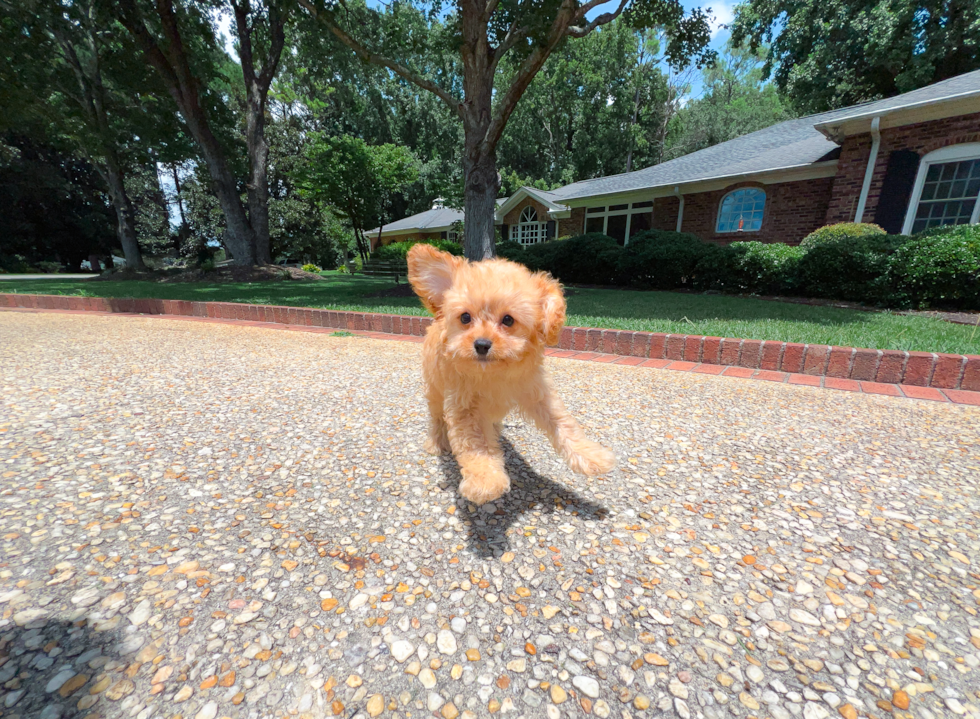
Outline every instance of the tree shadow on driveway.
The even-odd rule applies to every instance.
[[[83,621],[75,623],[47,616],[18,625],[12,623],[0,628],[0,711],[5,715],[45,719],[75,715],[84,716],[100,697],[90,695],[90,688],[104,672],[103,667],[110,662],[119,662],[122,654],[116,632],[95,632]],[[133,683],[127,681],[116,688],[121,696],[133,691]],[[124,679],[123,675],[111,674],[113,683]]]
[[[494,511],[488,514],[483,507],[474,512],[469,511],[470,503],[460,497],[457,502],[458,514],[468,526],[467,537],[470,550],[478,556],[485,559],[500,555],[510,548],[507,533],[515,523],[529,511],[539,511],[546,514],[562,511],[581,520],[603,520],[608,516],[609,510],[563,485],[537,473],[507,439],[501,436],[500,443],[504,451],[506,468],[511,480],[511,491],[493,502]],[[461,480],[459,466],[452,454],[440,457],[440,466],[448,484],[456,491]]]

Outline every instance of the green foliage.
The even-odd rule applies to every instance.
[[[772,84],[763,82],[762,61],[761,52],[732,46],[730,42],[715,65],[705,69],[702,76],[703,92],[700,97],[689,102],[680,109],[671,123],[667,155],[672,158],[718,144],[792,118],[794,114],[785,99]]]
[[[824,230],[834,230],[818,236],[821,230],[808,237],[804,246],[805,254],[799,263],[799,282],[809,296],[882,304],[888,301],[889,290],[886,279],[890,258],[907,238],[887,235],[875,225],[834,225]]]
[[[558,242],[545,243],[529,246],[525,251],[526,259],[524,263],[533,270],[543,270],[565,283],[594,284],[607,285],[619,283],[618,262],[623,250],[614,239],[599,233],[589,233]]]
[[[898,248],[890,262],[889,273],[894,293],[893,302],[921,307],[980,309],[980,226],[961,226],[936,230],[910,239]]]
[[[318,274],[322,271],[320,267],[315,264],[307,263],[302,266],[302,270],[306,272],[314,273]]]
[[[712,247],[701,259],[695,269],[695,284],[698,289],[738,293],[773,295],[795,294],[798,287],[798,266],[805,252],[802,248],[778,243],[753,242],[736,242],[720,247]]]
[[[711,249],[694,234],[657,230],[648,230],[633,236],[622,251],[618,266],[618,274],[626,282],[633,285],[658,289],[671,289],[690,286],[696,265]]]
[[[105,255],[116,245],[115,218],[104,192],[104,186],[92,165],[68,152],[21,137],[9,135],[0,139],[4,152],[0,154],[0,250],[4,266],[10,271],[22,271],[44,261],[60,261],[77,272],[80,264],[92,254]]]
[[[384,245],[376,249],[372,254],[373,259],[388,261],[405,261],[409,250],[416,244],[426,244],[431,245],[442,251],[458,256],[463,254],[462,246],[458,243],[439,239],[431,239],[433,240],[398,242]]]
[[[362,259],[367,259],[368,245],[363,235],[364,230],[379,223],[390,201],[390,196],[418,178],[418,161],[408,148],[387,144],[373,147],[357,137],[315,135],[306,152],[307,163],[299,170],[299,185],[308,197],[333,207],[353,228]]]
[[[497,257],[517,262],[522,263],[525,251],[524,246],[517,242],[509,241],[499,242],[496,245],[496,251]]]
[[[801,112],[814,113],[898,94],[980,68],[980,4],[966,0],[892,0],[886,3],[875,0],[749,0],[737,5],[731,41],[738,44],[747,41],[754,47],[770,45],[765,71]]]
[[[831,244],[841,240],[847,240],[857,237],[880,235],[887,234],[880,226],[869,223],[849,223],[845,222],[824,226],[807,235],[801,242],[801,246],[807,249],[822,244]]]

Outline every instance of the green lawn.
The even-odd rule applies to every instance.
[[[569,325],[734,337],[889,349],[980,354],[980,330],[921,317],[810,306],[716,295],[696,295],[679,293],[575,289],[568,299]],[[144,281],[39,280],[7,281],[0,275],[0,292],[221,301],[315,307],[362,311],[425,315],[424,311],[415,297],[366,297],[393,286],[390,280],[325,273],[322,281],[288,281],[253,283],[163,283]]]

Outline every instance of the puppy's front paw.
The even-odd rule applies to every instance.
[[[481,505],[499,498],[510,490],[510,481],[506,472],[490,463],[479,462],[475,467],[470,463],[464,464],[461,468],[463,477],[459,487],[459,492],[464,498],[477,505]]]
[[[567,457],[567,464],[572,471],[589,476],[595,476],[610,472],[616,465],[615,455],[608,449],[596,443],[589,441],[585,441],[576,445],[574,452]]]

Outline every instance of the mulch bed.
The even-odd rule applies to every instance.
[[[207,272],[199,269],[172,270],[139,272],[124,270],[94,279],[101,281],[143,280],[167,283],[202,282],[232,283],[292,280],[323,280],[319,274],[308,272],[296,267],[286,267],[270,265],[247,267],[228,265]]]

